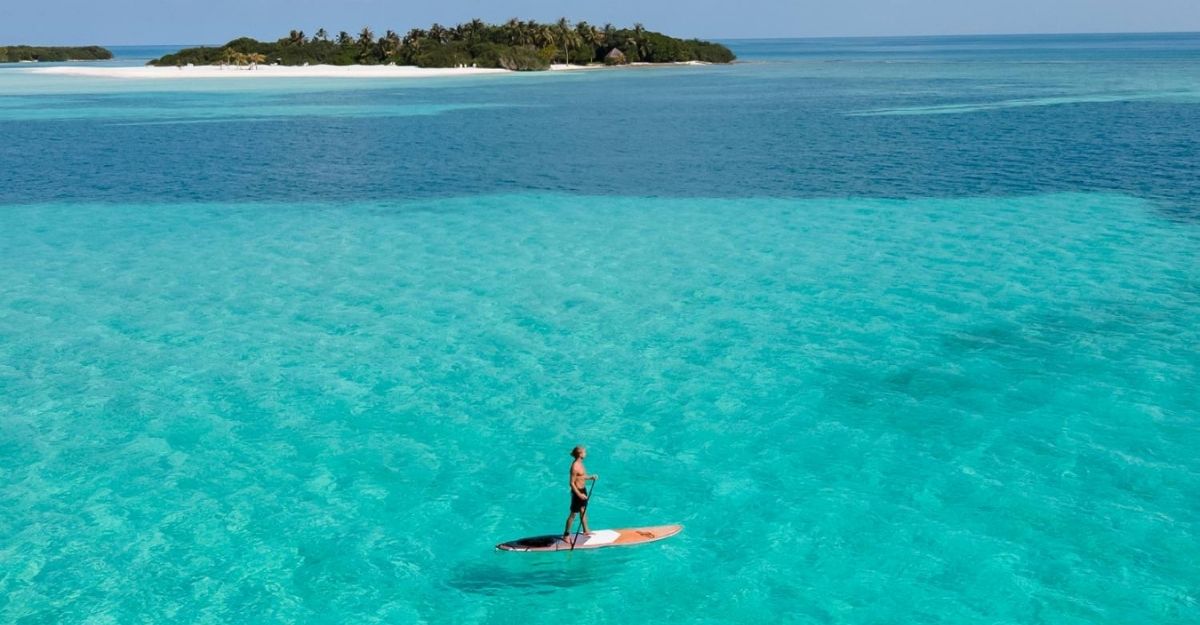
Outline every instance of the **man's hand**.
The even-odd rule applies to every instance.
[[[588,477],[588,479],[592,481],[596,481],[598,479],[598,475],[594,474]]]

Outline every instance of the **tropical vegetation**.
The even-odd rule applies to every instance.
[[[402,35],[389,29],[381,36],[364,27],[356,36],[344,31],[334,35],[320,28],[312,37],[297,29],[275,42],[262,42],[246,37],[235,39],[221,46],[188,48],[149,62],[157,66],[230,64],[241,65],[268,62],[283,65],[326,64],[336,65],[381,64],[413,65],[423,67],[448,67],[469,66],[518,70],[542,70],[554,63],[574,64],[643,62],[654,63],[689,62],[729,63],[736,58],[724,45],[695,39],[679,39],[646,29],[639,23],[630,28],[597,27],[585,22],[572,23],[564,18],[555,23],[542,23],[513,19],[498,25],[487,24],[478,19],[451,27],[434,24],[427,29],[413,29]]]
[[[113,58],[111,51],[99,46],[69,47],[22,46],[0,46],[0,63],[7,62],[33,61],[52,62],[79,60],[104,60]]]

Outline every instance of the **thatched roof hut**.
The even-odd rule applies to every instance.
[[[614,47],[604,58],[604,63],[608,65],[615,65],[628,63],[626,56],[622,51]]]

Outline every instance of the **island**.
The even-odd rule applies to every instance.
[[[114,58],[112,52],[99,46],[65,47],[56,47],[20,45],[16,46],[0,46],[0,63],[11,62],[54,62],[84,60],[105,60]]]
[[[679,39],[645,29],[640,23],[628,28],[615,28],[611,24],[600,28],[584,22],[572,23],[564,18],[555,23],[541,23],[514,19],[499,25],[488,24],[478,19],[451,27],[434,24],[427,29],[412,29],[402,36],[391,30],[378,37],[370,28],[364,28],[355,36],[343,31],[334,36],[319,28],[311,38],[299,29],[274,42],[263,42],[247,37],[235,39],[219,47],[192,47],[150,61],[147,65],[164,66],[211,65],[253,67],[262,64],[289,66],[320,65],[399,65],[426,68],[488,68],[523,71],[550,69],[552,64],[575,65],[618,65],[642,63],[730,63],[736,57],[725,45],[696,39]]]

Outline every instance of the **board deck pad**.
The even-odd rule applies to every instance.
[[[529,552],[568,551],[572,549],[590,549],[619,546],[630,546],[658,541],[675,535],[682,531],[682,525],[661,525],[644,527],[617,529],[607,529],[594,531],[589,534],[571,534],[565,539],[560,535],[549,535],[529,537],[498,544],[495,548],[506,551]]]

